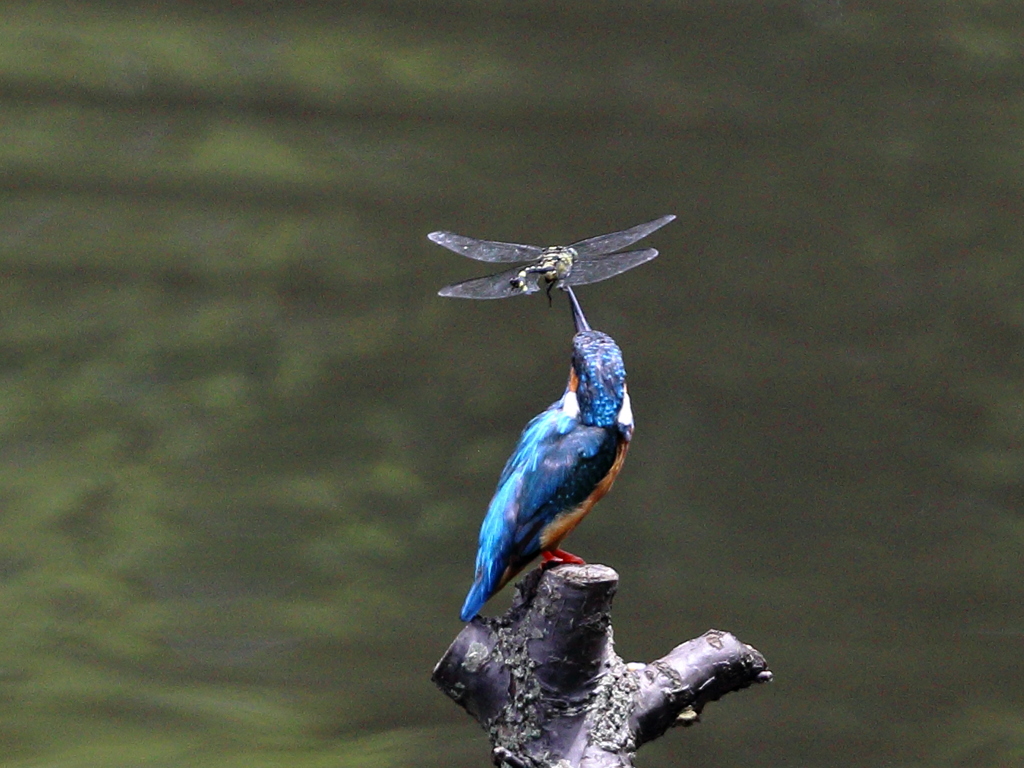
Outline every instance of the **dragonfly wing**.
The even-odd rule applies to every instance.
[[[539,289],[537,276],[527,275],[519,287],[513,285],[512,280],[518,276],[521,268],[514,268],[504,272],[493,275],[471,279],[446,286],[439,291],[439,296],[472,299],[502,299],[519,295],[536,293]]]
[[[538,246],[482,240],[460,235],[446,231],[437,231],[426,235],[431,241],[461,255],[480,261],[499,263],[528,261],[537,259],[544,249]]]
[[[570,273],[563,281],[566,285],[580,285],[598,282],[614,276],[655,258],[659,254],[655,248],[612,254],[597,258],[575,262]]]
[[[651,221],[619,232],[596,236],[573,244],[570,247],[576,250],[578,256],[582,258],[608,254],[626,247],[645,237],[669,223],[675,219],[676,215],[667,215]]]

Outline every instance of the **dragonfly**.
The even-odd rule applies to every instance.
[[[439,291],[440,296],[471,299],[500,299],[535,293],[545,287],[550,301],[552,288],[588,284],[605,280],[653,259],[659,252],[652,248],[623,252],[618,252],[675,220],[675,214],[666,216],[617,232],[596,236],[565,246],[545,247],[476,239],[446,231],[434,231],[427,236],[431,241],[459,254],[479,261],[495,263],[526,262],[505,271],[448,285]]]

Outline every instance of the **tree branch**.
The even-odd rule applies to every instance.
[[[626,664],[614,653],[610,609],[618,583],[618,573],[604,565],[565,565],[535,569],[519,582],[513,605],[503,617],[476,618],[464,628],[434,669],[432,680],[489,731],[495,765],[518,768],[630,768],[637,747],[662,735],[670,726],[694,724],[706,704],[755,683],[772,680],[763,656],[728,633],[714,630],[682,644],[651,664]]]

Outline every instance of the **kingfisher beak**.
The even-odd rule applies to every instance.
[[[576,332],[579,333],[592,330],[579,304],[571,287],[567,286],[565,288],[568,295],[573,315]]]

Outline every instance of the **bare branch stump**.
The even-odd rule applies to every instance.
[[[519,582],[512,607],[502,618],[477,618],[467,624],[434,669],[432,680],[489,731],[495,765],[519,768],[630,768],[637,747],[662,735],[670,726],[694,724],[706,704],[732,692],[773,678],[762,655],[727,632],[712,630],[673,649],[669,654],[649,664],[625,663],[614,653],[610,609],[618,582],[617,572],[604,565],[563,565],[533,571]]]

